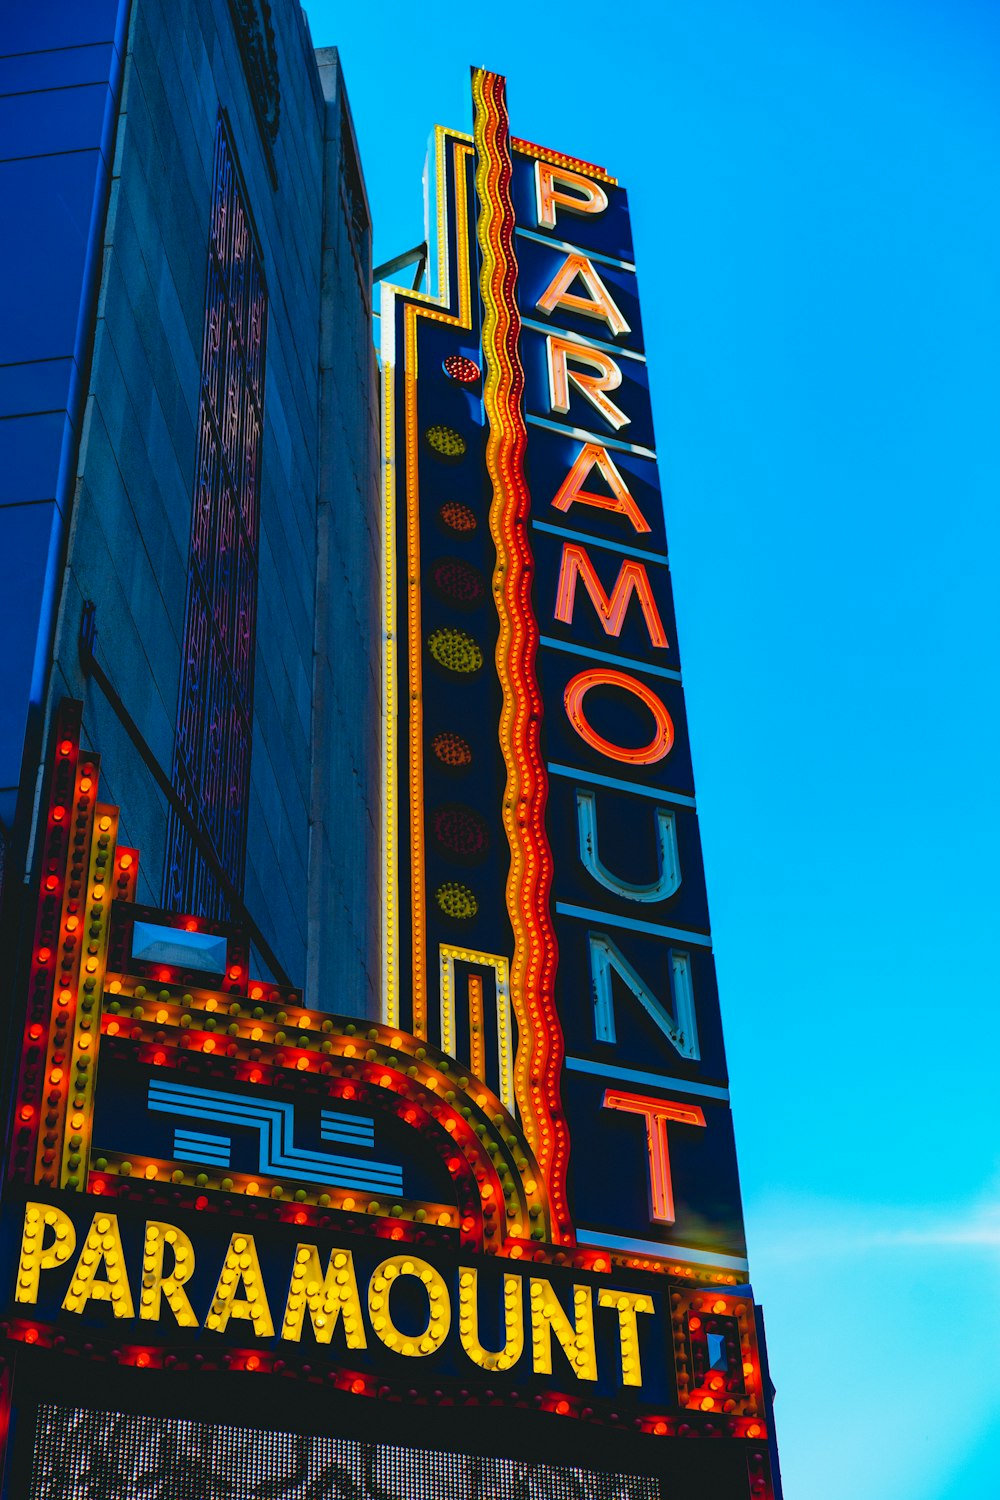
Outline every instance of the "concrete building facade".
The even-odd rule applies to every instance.
[[[263,964],[319,990],[336,970],[340,1009],[371,1013],[378,967],[377,870],[377,394],[370,330],[370,218],[342,73],[334,49],[315,52],[298,5],[188,0],[96,0],[39,8],[18,1],[3,21],[1,190],[13,208],[5,269],[11,309],[0,343],[3,604],[7,625],[0,777],[13,890],[27,867],[37,764],[54,704],[67,695],[84,701],[83,737],[108,765],[107,791],[122,808],[123,836],[144,851],[140,901],[253,921]],[[194,818],[200,842],[178,820],[163,779]]]

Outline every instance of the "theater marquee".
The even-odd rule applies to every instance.
[[[626,193],[604,170],[509,137],[503,79],[473,72],[474,135],[436,131],[430,188],[436,253],[430,294],[384,287],[381,316],[386,423],[384,1012],[377,1025],[304,1004],[301,992],[254,977],[246,935],[223,924],[137,905],[138,852],[118,843],[118,809],[100,800],[100,759],[81,745],[79,704],[61,707],[39,819],[40,870],[0,1242],[8,1345],[35,1393],[29,1493],[54,1496],[73,1454],[116,1445],[81,1372],[93,1368],[152,1493],[171,1493],[172,1453],[214,1486],[240,1451],[244,1475],[288,1462],[287,1495],[424,1493],[421,1464],[441,1460],[427,1492],[482,1496],[534,1492],[520,1465],[544,1456],[546,1494],[771,1497],[770,1402],[747,1266]],[[180,1411],[208,1389],[212,1410]]]

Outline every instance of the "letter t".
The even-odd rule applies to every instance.
[[[667,1120],[705,1127],[706,1123],[703,1111],[697,1106],[613,1090],[606,1090],[603,1101],[603,1107],[639,1115],[645,1119],[649,1169],[650,1214],[653,1221],[668,1224],[675,1222],[675,1216],[667,1133]]]

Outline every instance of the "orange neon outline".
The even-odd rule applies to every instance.
[[[440,1066],[445,1054],[411,1036],[384,1025],[358,1049],[356,1034],[346,1029],[352,1018],[325,1014],[324,1020],[336,1023],[333,1032],[324,1031],[317,1014],[271,999],[263,1021],[251,1016],[251,1006],[244,998],[234,1022],[239,1034],[225,1041],[236,1052],[218,1059],[233,1081],[271,1088],[276,1077],[297,1071],[303,1055],[310,1059],[309,1077],[327,1073],[332,1083],[350,1080],[353,1090],[374,1094],[401,1123],[424,1132],[441,1130],[437,1145],[462,1158],[462,1178],[485,1207],[505,1201],[502,1166],[515,1192],[509,1202],[517,1213],[495,1219],[483,1216],[474,1232],[482,1238],[476,1248],[490,1254],[504,1254],[506,1241],[528,1235],[534,1223],[548,1231],[548,1210],[542,1174],[523,1132],[488,1083],[471,1077],[464,1089],[452,1078],[453,1098],[445,1097]],[[113,976],[119,987],[115,997],[129,1009],[129,1036],[118,1038],[143,1062],[154,1048],[173,1054],[208,1035],[202,1028],[204,1019],[226,1010],[233,996],[218,989],[201,989],[170,982],[170,999],[163,1002],[152,985],[141,998],[134,993],[143,976],[121,973]],[[217,1190],[224,1175],[232,1178],[237,1194],[278,1183],[288,1190],[297,1179],[221,1168],[217,1178],[210,1172],[208,1186]],[[338,1188],[331,1195],[334,1207],[342,1207],[345,1194],[354,1194],[367,1212],[368,1203],[377,1201],[381,1218],[391,1217],[385,1194]],[[290,1048],[276,1038],[286,1025],[308,1036],[307,1045]],[[90,1163],[91,1174],[116,1176],[115,1166],[128,1155],[101,1148],[110,1165],[107,1175]],[[415,1126],[404,1117],[406,1103],[418,1105],[429,1117]],[[113,1035],[120,1018],[107,1012],[101,1017],[102,1036]],[[450,1228],[463,1216],[453,1203],[443,1205],[453,1216]],[[527,1162],[527,1171],[518,1171],[515,1157],[520,1150]],[[260,1056],[252,1065],[247,1055],[251,1039]],[[178,1165],[165,1159],[142,1158],[164,1168]],[[193,1004],[181,1005],[180,990],[187,989]],[[287,1021],[276,1021],[279,1005],[286,1011]],[[310,1203],[323,1185],[310,1187]],[[263,1037],[251,1038],[252,1029],[263,1030]],[[420,1200],[402,1200],[416,1207]]]
[[[499,1095],[504,1106],[513,1114],[517,1107],[514,1085],[512,1048],[514,1032],[510,991],[510,962],[507,957],[458,946],[439,944],[441,1016],[441,1048],[449,1056],[457,1056],[456,1016],[457,1004],[455,966],[457,962],[479,965],[493,969],[496,1013],[496,1033],[499,1079]]]
[[[573,622],[577,580],[581,579],[606,633],[616,638],[620,635],[633,594],[637,597],[652,646],[664,649],[669,645],[644,563],[635,559],[624,559],[610,594],[606,593],[585,545],[573,542],[564,542],[558,578],[554,618],[570,626]]]
[[[645,1121],[649,1169],[650,1214],[654,1222],[673,1224],[676,1219],[666,1123],[671,1121],[706,1127],[704,1112],[698,1106],[610,1089],[604,1093],[603,1107],[638,1115]]]
[[[534,567],[527,524],[531,504],[523,468],[528,435],[523,412],[524,373],[520,358],[512,174],[504,78],[479,68],[473,71],[474,135],[477,150],[476,185],[480,205],[477,228],[481,259],[480,286],[483,307],[484,407],[488,423],[486,462],[492,486],[490,525],[497,556],[493,582],[499,622],[496,662],[502,693],[500,739],[507,775],[502,815],[511,855],[506,892],[515,945],[511,966],[511,997],[518,1023],[515,1087],[526,1136],[534,1149],[549,1193],[554,1241],[574,1243],[566,1190],[569,1138],[559,1096],[564,1044],[554,993],[558,946],[551,910],[553,863],[545,826],[547,779],[540,739],[543,706],[535,666],[540,631],[531,600]]]
[[[382,802],[381,813],[383,896],[381,931],[381,1018],[386,1024],[399,1025],[398,950],[399,901],[397,840],[399,824],[398,758],[397,623],[397,587],[395,557],[397,528],[396,524],[394,402],[395,369],[392,361],[382,358],[382,526],[382,613],[383,649],[381,666],[383,727],[382,732]]]
[[[408,760],[411,950],[411,1031],[425,1040],[428,1033],[428,984],[426,926],[426,882],[424,852],[422,650],[421,628],[417,382],[417,320],[420,316],[464,330],[471,329],[471,298],[468,209],[464,167],[473,150],[468,137],[438,128],[435,133],[438,206],[438,266],[440,275],[448,274],[448,284],[436,295],[393,287],[384,289],[393,297],[404,297],[403,361],[406,510],[406,632],[408,659]],[[394,696],[395,570],[393,554],[395,519],[394,471],[393,454],[385,454],[387,573],[386,583],[387,689]],[[386,828],[387,896],[395,889],[395,847],[397,807],[395,725],[390,721],[386,750],[387,818]],[[391,909],[386,913],[384,979],[386,990],[383,1003],[387,1024],[399,1023],[399,1002],[395,966],[397,913]],[[447,146],[451,144],[456,204],[457,316],[442,310],[450,300],[452,282],[447,245]],[[392,363],[385,361],[384,380],[387,392],[393,383]],[[392,428],[387,420],[387,448]]]
[[[470,1063],[473,1074],[478,1078],[484,1078],[487,1064],[484,1029],[485,1019],[482,977],[469,973],[467,983],[470,1039],[469,1048]]]
[[[615,669],[601,667],[586,670],[573,677],[567,685],[564,694],[564,706],[571,724],[583,740],[599,753],[622,763],[636,765],[651,765],[664,758],[672,749],[675,737],[673,721],[666,707],[652,690],[638,679]],[[583,700],[592,687],[603,686],[618,687],[635,695],[652,712],[657,728],[656,733],[647,746],[632,750],[613,744],[595,731],[583,713]]]
[[[61,1186],[62,1160],[55,1146],[47,1146],[46,1139],[65,1140],[70,1090],[76,1088],[72,1039],[82,983],[81,962],[88,943],[89,903],[76,892],[76,900],[70,898],[74,868],[81,872],[80,886],[89,879],[94,825],[100,774],[100,756],[80,751],[76,766],[72,807],[75,812],[75,838],[66,837],[67,850],[62,868],[58,949],[53,957],[53,998],[64,989],[71,995],[67,1006],[51,1005],[43,1077],[46,1100],[46,1130],[37,1134],[34,1179],[40,1185]],[[93,971],[95,996],[102,992],[103,966]],[[93,1073],[94,1060],[87,1072]]]
[[[622,382],[622,369],[610,354],[555,334],[546,335],[546,356],[548,372],[550,408],[565,416],[570,410],[570,382],[574,384],[584,397],[616,432],[629,424],[631,420],[605,393],[619,388]],[[569,367],[570,358],[596,372],[589,376]]]
[[[576,170],[612,186],[618,186],[618,180],[607,172],[603,167],[569,155],[545,148],[521,138],[512,137],[510,143],[512,150],[521,155]]]
[[[49,1061],[46,1048],[45,1067],[39,1075],[38,1058],[42,1037],[54,1027],[57,961],[61,948],[64,899],[60,899],[54,911],[43,898],[38,900],[34,916],[30,967],[15,1098],[18,1128],[11,1130],[9,1166],[12,1175],[22,1181],[35,1181],[36,1149],[40,1139],[41,1105],[47,1086]],[[53,752],[48,761],[47,800],[41,805],[37,832],[42,870],[56,877],[63,889],[70,868],[68,823],[75,803],[79,758],[81,705],[64,699],[56,709],[52,730]]]
[[[565,513],[575,502],[623,514],[628,518],[637,533],[649,533],[651,528],[630,492],[622,475],[605,446],[585,442],[552,501],[554,507]],[[611,497],[582,489],[595,466],[613,492]]]
[[[549,285],[536,304],[537,309],[548,316],[558,308],[564,308],[585,316],[605,322],[614,336],[630,333],[630,327],[607,287],[589,258],[581,253],[571,252],[565,258]],[[569,287],[579,278],[590,294],[586,297],[570,292]]]
[[[607,211],[609,199],[599,183],[567,167],[538,159],[534,168],[536,213],[538,227],[553,229],[557,228],[557,205],[576,215],[591,215]],[[570,196],[558,190],[557,181],[565,188],[570,187],[582,191],[583,196]]]
[[[87,873],[86,900],[80,906],[87,911],[89,943],[86,963],[96,960],[94,968],[80,977],[84,984],[92,982],[94,995],[103,994],[106,968],[112,900],[123,897],[112,872],[120,870],[118,849],[119,809],[115,806],[96,804],[91,832],[91,847]],[[84,1125],[75,1130],[65,1129],[63,1133],[60,1180],[60,1187],[71,1188],[74,1176],[78,1179],[77,1190],[84,1191],[85,1173],[71,1167],[69,1158],[75,1155],[86,1161],[89,1152],[93,1121],[93,1100],[97,1059],[98,1012],[85,1013],[82,1004],[85,997],[81,989],[73,1017],[73,1033],[70,1060],[74,1067],[76,1096],[86,1101],[76,1112],[84,1115]],[[77,1135],[83,1139],[74,1147],[70,1141]],[[80,1070],[78,1064],[86,1059],[90,1065]],[[100,827],[106,820],[108,828]]]

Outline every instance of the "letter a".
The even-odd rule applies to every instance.
[[[131,1319],[134,1315],[134,1307],[126,1269],[117,1216],[99,1211],[94,1217],[62,1304],[63,1310],[77,1314],[84,1314],[89,1300],[106,1300],[112,1303],[114,1317]],[[106,1278],[98,1275],[102,1270],[106,1271]]]
[[[626,516],[637,533],[648,533],[652,529],[641,513],[623,477],[605,447],[588,442],[582,448],[552,502],[553,506],[566,513],[574,503],[582,504],[619,513]],[[608,496],[582,488],[596,468],[613,493]]]
[[[274,1329],[254,1237],[250,1234],[242,1235],[232,1235],[205,1325],[206,1329],[224,1333],[231,1318],[252,1321],[254,1335],[258,1337],[272,1337]],[[245,1291],[245,1298],[237,1296],[241,1289]]]
[[[614,336],[630,333],[630,327],[592,263],[587,257],[576,253],[568,255],[537,304],[538,309],[548,316],[559,307],[605,322]],[[569,288],[579,278],[589,295],[585,296],[570,292]]]

